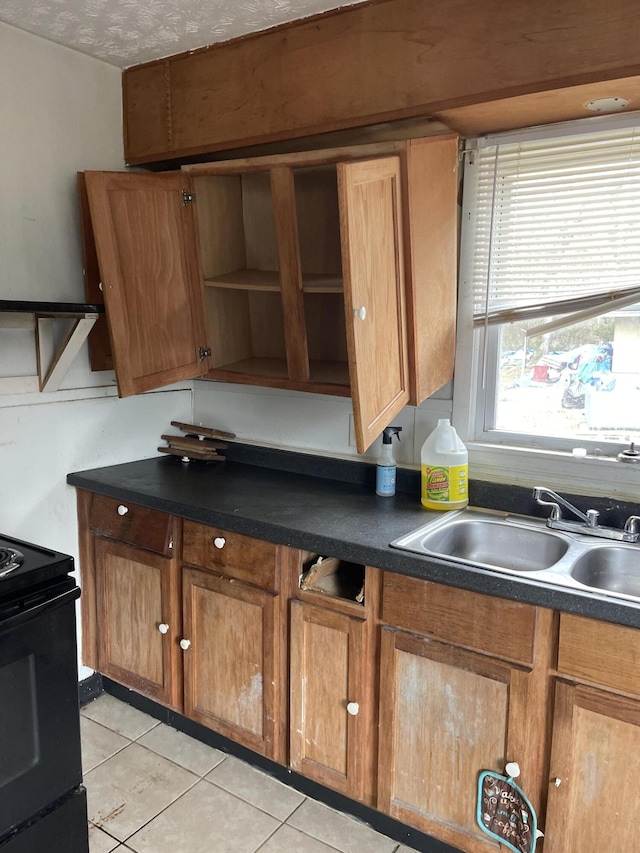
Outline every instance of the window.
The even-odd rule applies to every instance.
[[[582,446],[591,453],[614,454],[633,441],[640,445],[640,117],[629,114],[615,118],[597,119],[474,140],[468,146],[465,164],[457,359],[453,418],[466,440],[560,451]]]

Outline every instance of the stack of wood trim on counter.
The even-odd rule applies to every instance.
[[[182,430],[187,435],[162,434],[161,439],[168,442],[167,446],[159,446],[157,451],[180,457],[185,463],[193,460],[210,461],[224,461],[225,456],[218,452],[225,449],[229,446],[222,439],[233,439],[237,436],[233,433],[210,427],[193,425],[172,421],[171,425]]]

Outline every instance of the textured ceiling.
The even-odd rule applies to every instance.
[[[361,0],[219,0],[0,0],[0,20],[34,34],[90,55],[123,68],[229,39],[342,6],[351,5]]]

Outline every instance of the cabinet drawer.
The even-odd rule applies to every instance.
[[[197,566],[214,570],[226,576],[236,578],[267,589],[275,589],[277,545],[213,527],[185,520],[183,528],[183,556],[184,562]]]
[[[138,546],[151,551],[169,556],[173,553],[175,526],[176,521],[175,517],[163,512],[135,505],[129,502],[102,496],[93,495],[90,513],[90,528],[95,533],[124,543]]]
[[[527,664],[532,664],[536,611],[532,606],[441,585],[392,573],[384,572],[382,620],[389,625],[434,638],[444,642],[487,653],[500,658]]]
[[[560,629],[558,659],[558,673],[625,692],[640,694],[640,630],[563,613],[560,618]]]

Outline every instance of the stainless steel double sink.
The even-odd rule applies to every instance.
[[[633,601],[640,601],[640,544],[625,544],[569,532],[548,529],[543,519],[475,508],[467,508],[451,512],[428,522],[414,531],[390,543],[392,547],[427,556],[443,558],[454,562],[533,579],[582,591],[597,592]]]

